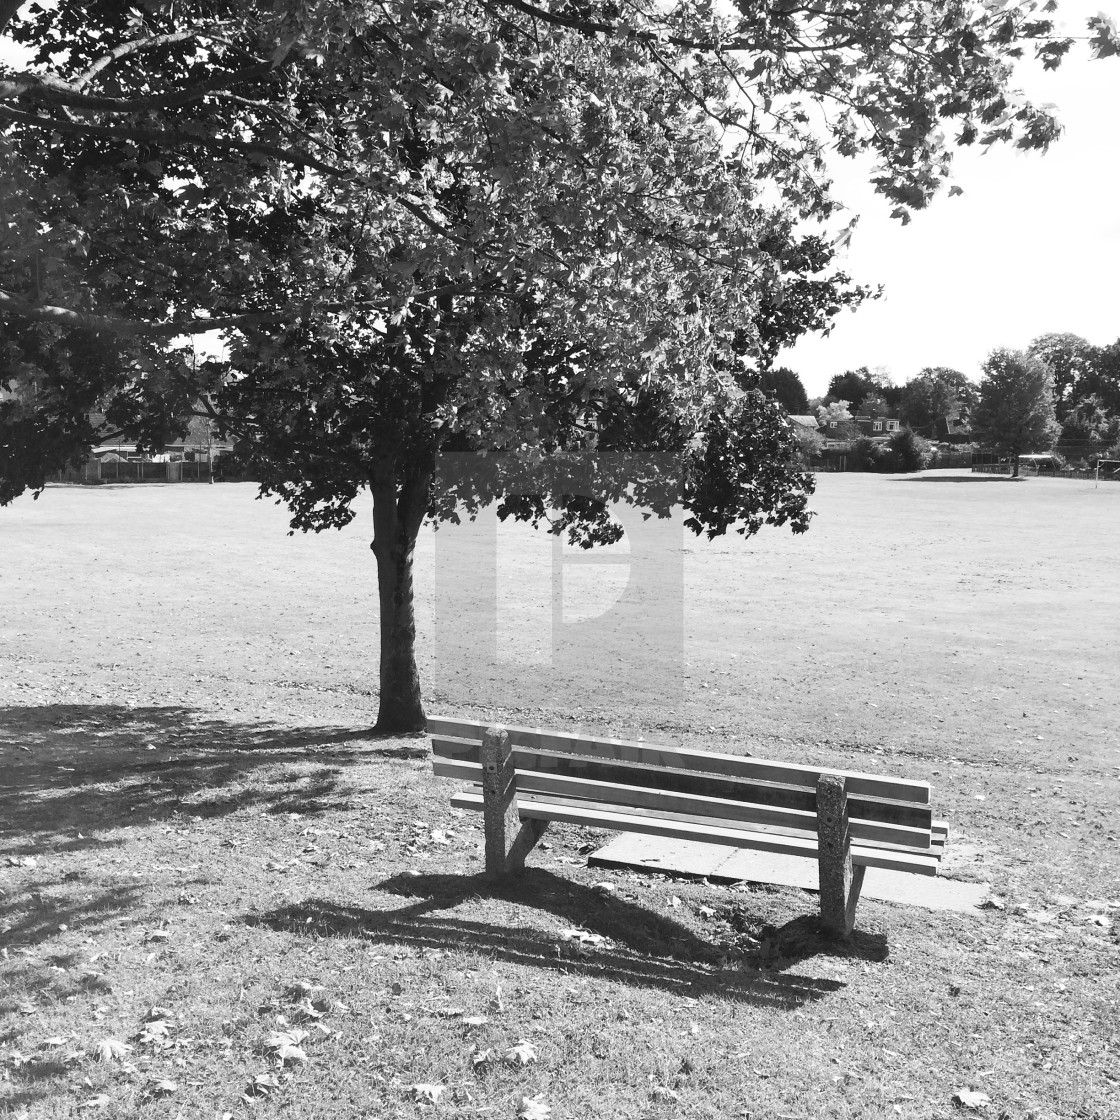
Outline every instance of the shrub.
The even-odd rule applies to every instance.
[[[922,470],[929,466],[934,454],[929,442],[915,434],[911,428],[904,427],[891,438],[888,444],[889,451],[894,461],[888,469],[898,472],[913,472]]]
[[[886,446],[867,437],[863,437],[853,441],[848,458],[848,469],[852,471],[878,472],[889,471],[890,467],[886,460],[890,454]]]
[[[792,428],[794,439],[797,446],[797,465],[803,469],[807,468],[819,457],[824,445],[824,437],[817,432],[795,424]]]

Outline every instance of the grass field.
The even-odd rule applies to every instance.
[[[482,886],[477,822],[448,808],[449,784],[432,777],[423,739],[376,740],[376,603],[367,511],[343,533],[286,537],[286,515],[244,485],[53,488],[0,513],[0,1116],[455,1116],[652,1117],[944,1117],[975,1113],[1012,1120],[1115,1120],[1120,1102],[1120,649],[1120,486],[932,472],[919,476],[821,475],[809,534],[769,530],[748,541],[687,539],[665,563],[683,604],[683,641],[667,609],[663,636],[631,664],[632,647],[594,644],[553,667],[541,639],[549,545],[517,528],[498,533],[499,657],[480,640],[494,596],[469,563],[450,568],[444,541],[425,535],[419,553],[421,669],[429,709],[926,778],[951,829],[947,874],[989,882],[997,905],[978,918],[863,901],[852,946],[827,950],[808,932],[816,901],[805,893],[616,874],[606,894],[580,852],[600,836],[571,828],[548,833],[520,884],[493,893]]]

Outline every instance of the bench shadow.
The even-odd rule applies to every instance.
[[[679,994],[708,994],[789,1011],[847,987],[843,981],[801,975],[792,969],[797,962],[817,953],[836,951],[822,944],[813,948],[805,930],[800,935],[801,957],[775,958],[772,963],[729,959],[726,949],[701,939],[683,924],[642,906],[570,881],[544,869],[533,868],[496,886],[480,875],[399,874],[386,879],[374,888],[410,900],[407,904],[392,910],[369,909],[321,899],[307,899],[243,918],[248,924],[280,931],[329,937],[360,938],[371,943],[465,952],[520,965],[610,979],[636,987],[659,988]],[[564,940],[554,931],[531,926],[510,927],[454,914],[458,907],[480,897],[498,898],[548,913],[568,924],[606,939],[602,944],[584,947],[575,939]],[[839,950],[842,955],[885,959],[885,939],[873,940],[872,946],[852,944]]]
[[[352,791],[343,779],[345,764],[429,755],[428,740],[384,739],[368,729],[328,727],[292,728],[269,723],[228,721],[186,706],[131,707],[113,704],[58,704],[0,707],[0,768],[5,776],[0,792],[0,839],[8,852],[34,854],[48,845],[57,852],[107,845],[91,834],[116,827],[158,821],[182,812],[201,818],[221,816],[250,806],[276,813],[295,812],[312,814],[350,807]],[[327,764],[308,781],[251,782],[253,773],[263,767],[309,758]]]

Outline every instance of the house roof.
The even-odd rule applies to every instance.
[[[819,424],[816,416],[812,415],[790,414],[789,419],[791,422],[815,431],[819,429]]]

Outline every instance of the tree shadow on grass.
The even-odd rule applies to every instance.
[[[1022,481],[1022,479],[1005,475],[983,474],[975,474],[952,476],[923,476],[891,479],[892,482],[913,483],[977,483],[981,482],[992,483],[1001,482],[1005,483]]]
[[[306,935],[358,938],[375,943],[464,952],[521,965],[604,978],[638,987],[660,988],[678,994],[713,995],[789,1011],[846,987],[842,981],[804,976],[789,970],[794,959],[726,966],[725,950],[700,938],[683,924],[649,909],[565,879],[546,870],[534,868],[496,887],[479,875],[396,875],[379,884],[377,889],[415,900],[396,910],[367,909],[320,899],[309,899],[245,918],[249,924]],[[564,922],[608,939],[600,945],[585,949],[577,939],[562,939],[553,931],[528,925],[501,925],[468,916],[471,902],[489,896],[554,915]],[[840,949],[841,955],[884,959],[878,944],[869,953],[851,944]],[[810,953],[808,939],[802,939],[803,958],[829,949],[823,943]]]
[[[350,807],[353,788],[344,781],[345,764],[399,757],[427,757],[428,740],[383,739],[368,729],[294,728],[259,722],[234,722],[181,706],[55,705],[0,708],[0,764],[4,777],[0,793],[0,841],[7,852],[67,851],[103,845],[96,832],[186,813],[196,817],[216,817],[249,807],[275,812],[319,813]],[[268,782],[252,779],[256,770],[281,763],[310,759],[329,764],[307,779],[296,781],[281,775]]]
[[[0,929],[4,930],[5,959],[0,965],[0,1043],[24,1050],[29,1024],[35,1024],[39,1013],[47,1014],[65,1002],[83,996],[103,998],[112,992],[112,986],[94,967],[81,968],[81,953],[37,953],[37,947],[56,938],[61,926],[92,933],[133,910],[142,890],[132,885],[94,892],[79,891],[62,899],[20,894],[0,896]],[[28,1106],[57,1092],[57,1083],[70,1080],[74,1068],[65,1051],[76,1044],[68,1044],[65,1048],[38,1051],[12,1064],[6,1075],[11,1090],[3,1096],[3,1104],[14,1113],[18,1106]]]
[[[63,895],[15,892],[0,897],[0,927],[4,932],[4,946],[17,950],[33,947],[57,938],[60,927],[79,930],[90,936],[100,927],[133,911],[143,894],[140,886],[128,885],[99,890],[80,887]],[[55,956],[47,963],[68,969],[73,959]]]

